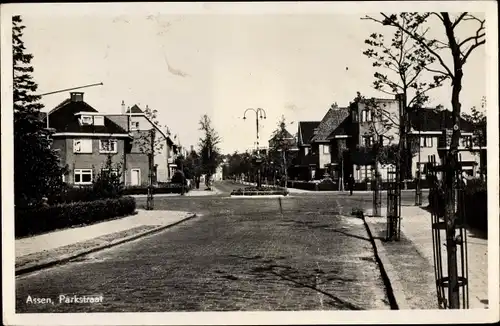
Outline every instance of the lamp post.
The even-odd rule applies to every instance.
[[[258,169],[257,186],[260,187],[261,185],[261,173],[259,157],[260,157],[259,148],[259,117],[261,120],[267,118],[265,110],[261,108],[253,109],[255,108],[249,108],[244,111],[244,114],[243,119],[246,120],[246,114],[249,110],[250,111],[254,112],[256,117],[255,122],[256,120],[256,143],[257,155],[256,164],[258,165]]]

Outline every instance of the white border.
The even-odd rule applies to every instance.
[[[110,325],[171,324],[194,325],[239,324],[243,325],[258,324],[320,324],[401,323],[458,323],[493,322],[499,320],[499,260],[498,232],[499,228],[498,194],[498,96],[497,91],[498,54],[497,33],[498,27],[496,2],[490,1],[419,1],[395,2],[296,2],[248,3],[95,3],[7,4],[1,6],[1,49],[2,73],[1,77],[2,137],[2,208],[2,219],[3,287],[4,324],[41,325],[63,324],[68,325],[87,325],[91,324]],[[488,188],[488,209],[491,216],[489,228],[489,310],[434,311],[428,310],[423,313],[400,311],[318,312],[274,312],[138,313],[61,314],[14,314],[15,301],[14,258],[13,211],[11,196],[13,192],[12,117],[12,89],[11,71],[12,63],[10,46],[11,42],[11,14],[27,15],[34,12],[38,15],[111,15],[118,16],[122,15],[173,14],[241,14],[250,15],[273,14],[357,14],[371,12],[379,12],[381,8],[391,8],[395,11],[428,11],[430,7],[436,11],[459,11],[486,12],[487,30],[488,67],[487,71],[488,129],[488,165],[489,169]]]

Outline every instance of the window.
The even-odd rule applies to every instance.
[[[372,114],[371,110],[367,109],[364,109],[361,114],[361,122],[368,122],[372,121]]]
[[[323,145],[323,154],[329,154],[330,152],[330,150],[329,145]]]
[[[109,172],[109,169],[105,168],[102,168],[101,171],[101,173],[106,173],[108,172],[111,174],[109,175],[117,176],[118,174],[118,170],[116,169],[111,169],[111,171]]]
[[[424,136],[420,138],[420,147],[425,148],[429,148],[433,147],[433,138],[434,137]]]
[[[364,145],[365,147],[369,147],[373,146],[374,142],[373,141],[373,136],[369,135],[371,136],[363,136],[364,140]]]
[[[90,139],[75,139],[73,142],[74,153],[92,153],[92,140]]]
[[[309,148],[305,147],[304,150],[304,155],[308,155],[309,153]]]
[[[104,116],[94,116],[94,125],[99,126],[104,126]]]
[[[91,184],[93,180],[93,174],[92,169],[75,169],[74,172],[74,183],[77,184]]]
[[[99,143],[99,149],[100,153],[117,153],[117,142],[116,140],[106,139],[101,139]]]
[[[462,146],[466,148],[468,148],[472,147],[472,137],[470,136],[463,136],[462,139]]]
[[[137,121],[132,121],[131,124],[131,130],[139,130],[139,122]]]
[[[92,116],[81,116],[80,121],[81,124],[84,125],[91,125],[93,122]]]
[[[360,180],[363,181],[366,179],[371,179],[372,177],[372,168],[371,166],[363,165],[365,166],[360,166],[360,171],[359,169],[360,175]]]

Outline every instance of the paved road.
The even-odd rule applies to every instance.
[[[17,278],[16,282],[17,312],[129,312],[279,310],[332,310],[389,309],[387,295],[362,221],[349,215],[353,207],[369,207],[372,198],[368,195],[343,196],[321,195],[298,195],[280,200],[276,199],[236,199],[227,197],[227,193],[234,185],[223,183],[215,186],[226,194],[210,197],[171,197],[157,198],[154,205],[158,209],[187,210],[202,212],[203,216],[160,233],[88,256],[67,264]],[[59,294],[72,295],[103,295],[103,303],[59,304],[58,299]],[[26,304],[27,296],[52,298],[54,304]]]

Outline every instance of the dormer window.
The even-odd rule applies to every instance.
[[[137,121],[132,121],[131,124],[131,130],[139,130],[139,122]]]
[[[104,116],[94,116],[94,125],[99,126],[104,126]]]
[[[92,125],[93,121],[92,116],[90,116],[82,115],[80,119],[80,123],[83,125]]]

